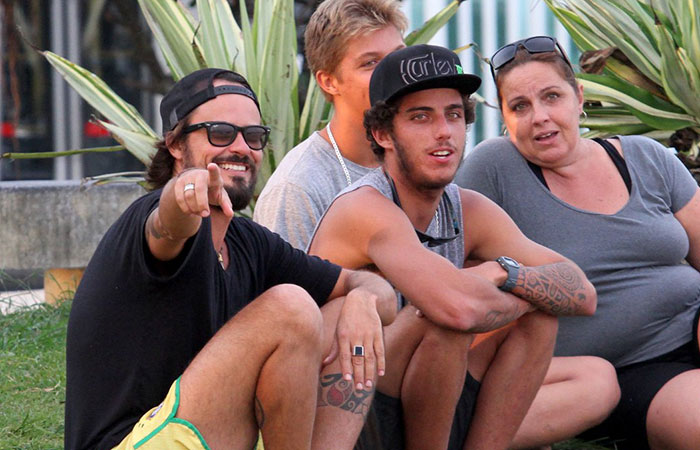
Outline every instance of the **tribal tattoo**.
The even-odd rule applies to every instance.
[[[529,301],[545,312],[557,315],[569,315],[576,314],[580,307],[588,301],[586,296],[584,282],[576,271],[567,263],[563,262],[544,266],[521,268],[521,274],[513,291],[515,295]]]
[[[335,373],[322,376],[319,386],[318,401],[318,406],[330,406],[339,408],[366,417],[370,407],[371,399],[374,389],[368,390],[356,391],[351,381],[344,380],[341,373]]]

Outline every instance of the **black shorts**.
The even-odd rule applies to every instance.
[[[382,450],[403,450],[405,446],[405,437],[402,405],[400,399],[388,396],[376,391],[367,426],[363,429],[358,448],[378,450],[378,445],[369,443],[372,439],[369,435],[374,434],[380,440]],[[449,442],[448,450],[461,450],[466,439],[470,423],[472,419],[477,396],[480,388],[480,383],[467,373],[463,389],[457,404]],[[376,423],[371,424],[375,420],[372,415],[376,416]]]
[[[647,412],[654,397],[665,384],[676,376],[684,372],[700,368],[697,345],[692,341],[668,353],[646,361],[619,368],[617,370],[618,381],[621,389],[621,398],[618,405],[608,418],[601,424],[579,436],[585,440],[595,440],[605,446],[614,443],[619,450],[649,450],[646,429],[646,422]]]

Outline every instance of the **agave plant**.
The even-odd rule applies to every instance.
[[[588,118],[582,124],[590,129],[588,136],[607,136],[615,134],[646,134],[679,150],[679,156],[700,181],[700,18],[700,11],[697,7],[697,0],[544,0],[570,34],[582,53],[580,64],[583,73],[576,75],[584,88]]]
[[[298,88],[299,77],[293,0],[256,0],[252,20],[243,1],[239,2],[241,22],[240,26],[235,20],[227,0],[196,0],[197,20],[179,0],[139,0],[139,6],[175,81],[200,68],[215,67],[232,69],[245,76],[259,97],[263,122],[271,128],[271,134],[260,175],[258,188],[262,187],[285,153],[327,121],[331,109],[315,83],[314,77],[310,77],[305,103],[300,111]],[[95,119],[110,132],[121,146],[48,153],[44,156],[60,156],[87,152],[127,150],[147,166],[155,150],[154,145],[159,136],[145,121],[133,106],[124,101],[96,75],[50,51],[43,51],[43,55],[63,77],[103,118]],[[417,30],[406,37],[406,44],[427,43],[456,12],[462,0],[454,0]],[[23,157],[16,154],[9,157]]]

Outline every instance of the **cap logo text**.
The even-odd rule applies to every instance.
[[[454,74],[455,70],[451,61],[442,59],[435,59],[433,52],[427,54],[402,60],[400,66],[400,74],[402,79],[405,84],[409,84],[420,80],[424,78],[442,75]]]

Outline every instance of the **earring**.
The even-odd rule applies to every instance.
[[[582,123],[587,121],[588,119],[588,115],[586,111],[582,109],[580,122]]]

